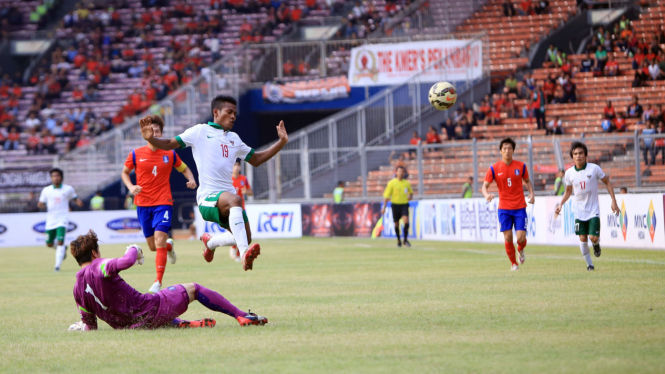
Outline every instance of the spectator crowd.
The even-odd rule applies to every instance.
[[[231,42],[237,44],[261,42],[276,29],[284,30],[308,12],[322,6],[315,0],[307,0],[304,7],[289,6],[286,1],[272,0],[210,0],[210,8],[243,15],[244,19],[236,39],[223,39],[226,23],[223,12],[211,17],[205,10],[197,9],[185,0],[142,0],[140,12],[131,7],[127,0],[84,0],[62,19],[56,32],[60,41],[55,49],[39,63],[25,83],[21,71],[12,76],[0,73],[0,147],[5,150],[27,149],[31,153],[56,153],[89,144],[92,138],[121,124],[128,118],[149,109],[156,112],[160,109],[155,104],[195,78],[209,63],[221,57],[222,44]],[[107,111],[93,110],[87,103],[96,102],[109,95],[125,102],[119,110]],[[0,11],[2,25],[18,21],[13,7]],[[66,110],[54,110],[51,105],[62,102],[82,105]],[[140,81],[140,87],[127,89],[117,84],[119,79],[125,82],[129,80]],[[309,69],[301,60],[293,71],[304,72]],[[24,108],[30,102],[27,113],[18,111],[21,104]],[[164,48],[163,36],[171,36]],[[24,91],[25,85],[33,88]]]

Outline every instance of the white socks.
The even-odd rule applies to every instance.
[[[64,245],[60,245],[56,247],[55,256],[55,268],[60,268],[65,256],[65,247]]]
[[[588,266],[593,266],[593,263],[590,254],[588,242],[580,242],[580,246],[581,252]]]
[[[232,233],[228,231],[226,231],[218,235],[212,237],[208,242],[208,249],[214,249],[219,246],[231,246],[236,245],[235,239]]]
[[[231,207],[229,214],[229,224],[241,257],[242,257],[248,248],[248,243],[247,234],[245,229],[245,225],[242,212],[244,210],[240,207]]]

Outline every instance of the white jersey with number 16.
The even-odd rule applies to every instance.
[[[566,186],[573,186],[574,195],[573,202],[575,218],[581,221],[587,221],[594,217],[600,217],[600,211],[598,197],[598,181],[606,176],[601,167],[593,163],[587,163],[584,168],[578,169],[574,166],[567,170],[565,174],[564,181]]]

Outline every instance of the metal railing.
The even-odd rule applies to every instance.
[[[300,202],[330,199],[331,194],[338,181],[345,181],[345,199],[350,200],[380,200],[387,182],[394,177],[396,166],[401,165],[406,167],[416,198],[435,197],[461,197],[462,187],[472,177],[472,186],[475,196],[481,196],[480,189],[489,166],[500,160],[499,141],[473,140],[446,141],[442,144],[402,145],[367,145],[312,149],[303,147],[279,152],[272,167],[273,179],[281,180],[281,185],[272,193],[278,201]],[[517,144],[514,159],[525,162],[537,195],[554,195],[554,184],[558,170],[572,167],[573,162],[569,155],[570,146],[573,141],[583,141],[589,149],[588,162],[598,163],[609,177],[615,189],[626,187],[632,192],[665,192],[665,134],[655,135],[640,135],[636,134],[612,135],[599,134],[592,136],[523,137],[515,139]],[[307,185],[317,175],[317,159],[323,159],[348,170],[330,170],[325,177],[330,180],[331,188],[307,195],[299,196],[283,194],[294,181]],[[261,167],[252,172],[255,201],[268,199],[270,191],[264,190],[273,184],[266,179],[269,166],[262,171]],[[335,155],[355,156],[355,162],[346,162],[334,159]],[[358,175],[348,180],[344,176]],[[645,164],[647,153],[650,166]]]
[[[312,179],[323,172],[334,170],[340,165],[361,157],[359,175],[367,177],[367,160],[363,159],[366,147],[379,145],[393,137],[409,125],[416,124],[426,115],[434,110],[428,99],[428,92],[433,83],[441,81],[449,81],[449,70],[444,67],[463,55],[473,43],[482,43],[482,76],[476,79],[471,78],[469,68],[465,79],[454,83],[459,94],[472,90],[475,83],[489,76],[489,40],[486,34],[476,34],[461,47],[453,51],[403,83],[389,88],[359,104],[318,122],[290,135],[289,142],[276,158],[267,164],[251,170],[256,199],[274,199],[282,195],[282,191],[302,184],[303,191],[300,197],[307,199],[313,197],[311,189]]]
[[[259,57],[255,59],[247,58],[247,73],[253,82],[265,82],[276,78],[280,79],[302,75],[310,77],[322,77],[346,75],[348,71],[348,51],[362,45],[380,43],[390,43],[457,38],[462,39],[470,36],[462,34],[454,35],[450,34],[488,0],[472,0],[461,2],[454,0],[439,0],[435,2],[440,6],[423,8],[428,0],[418,0],[393,17],[383,27],[370,34],[367,39],[355,39],[263,44],[248,45],[247,53]],[[308,66],[306,74],[299,74],[298,66],[301,62]],[[285,72],[284,68],[289,62],[295,66],[292,74]]]
[[[263,82],[291,77],[295,79],[300,75],[297,71],[300,62],[306,63],[308,72],[305,76],[312,78],[347,75],[349,67],[350,50],[360,46],[372,44],[458,39],[472,39],[478,37],[478,33],[441,35],[437,34],[415,34],[410,36],[349,40],[338,40],[303,42],[260,44],[248,45],[242,57],[248,63],[244,65],[243,73],[250,77],[252,82]],[[287,62],[295,65],[292,74],[288,74],[284,69]]]
[[[441,33],[446,34],[451,33],[475,12],[488,2],[487,0],[469,0],[461,2],[457,0],[439,0],[434,3],[441,6],[436,7],[432,6],[433,2],[426,0],[418,0],[413,3],[401,11],[382,27],[373,32],[369,37],[374,38],[403,35],[411,31],[416,32],[431,27],[437,27],[441,29]]]

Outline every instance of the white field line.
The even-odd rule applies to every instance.
[[[619,259],[609,258],[605,257],[602,258],[603,262],[635,263],[649,264],[660,265],[665,265],[665,262],[661,262],[649,260],[641,260]],[[528,257],[534,257],[548,259],[566,260],[570,260],[581,261],[583,257],[561,256],[551,255],[535,254],[526,252]],[[492,252],[472,249],[462,248],[453,248],[450,250],[472,253],[487,255],[503,256],[503,253]],[[426,250],[431,250],[431,248],[426,248]],[[419,248],[413,248],[416,249],[421,249]]]

